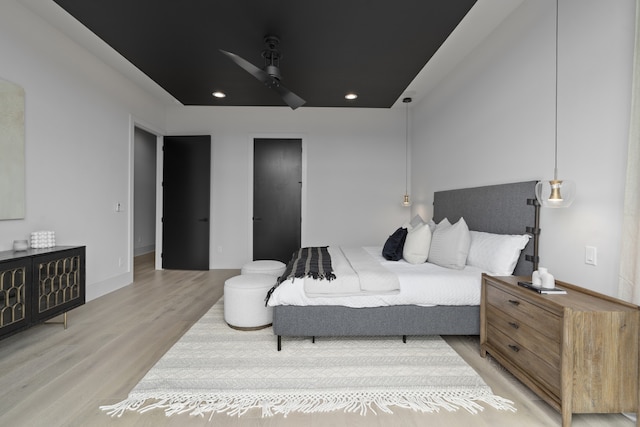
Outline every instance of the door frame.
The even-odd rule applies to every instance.
[[[301,219],[300,230],[301,246],[305,246],[306,237],[305,226],[307,199],[307,154],[307,134],[303,133],[252,133],[248,135],[247,151],[248,155],[248,174],[249,178],[248,183],[249,188],[248,195],[248,213],[246,218],[248,230],[248,248],[247,259],[253,259],[253,206],[254,190],[253,186],[254,174],[254,139],[300,139],[302,151],[301,156],[302,166],[301,177],[302,181],[301,190]]]
[[[163,203],[162,192],[163,158],[162,145],[165,132],[130,114],[129,165],[129,193],[127,206],[130,207],[127,211],[129,252],[128,257],[130,275],[133,282],[133,259],[134,255],[135,239],[133,227],[134,221],[134,172],[135,160],[134,156],[135,148],[135,128],[140,128],[156,136],[156,206],[155,227],[156,231],[155,248],[155,270],[162,270],[161,248],[162,250],[162,209]]]

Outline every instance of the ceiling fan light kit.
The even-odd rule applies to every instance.
[[[233,53],[221,49],[219,51],[231,59],[231,60],[269,88],[277,92],[288,106],[294,110],[306,103],[306,101],[288,89],[281,85],[281,74],[279,66],[280,59],[282,56],[278,48],[280,41],[278,37],[269,35],[264,38],[266,48],[262,53],[265,63],[263,69],[259,68],[248,61]]]

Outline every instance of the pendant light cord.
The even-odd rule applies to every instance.
[[[558,38],[559,30],[558,32],[559,14],[559,0],[556,0],[555,28],[555,109],[554,113],[555,121],[554,125],[555,127],[554,131],[555,135],[554,154],[554,180],[557,180],[558,162]]]
[[[408,194],[408,177],[409,171],[408,167],[409,163],[408,144],[409,138],[408,139],[409,127],[409,107],[410,97],[408,102],[406,100],[406,111],[405,118],[406,116],[405,125],[405,194]]]

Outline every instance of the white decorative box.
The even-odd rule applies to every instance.
[[[31,233],[30,247],[35,248],[50,248],[55,246],[55,231],[37,231]]]

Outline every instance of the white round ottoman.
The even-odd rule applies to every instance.
[[[252,330],[261,329],[270,326],[272,322],[273,312],[272,307],[265,306],[265,301],[267,293],[276,283],[276,277],[268,274],[247,274],[233,277],[225,281],[224,288],[224,318],[228,325],[235,329],[248,330]]]
[[[276,277],[280,277],[284,272],[286,267],[284,263],[276,260],[257,260],[246,263],[242,266],[241,273],[242,275],[247,274],[268,274]]]

